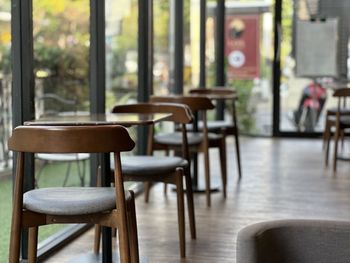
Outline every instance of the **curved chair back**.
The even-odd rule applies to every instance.
[[[111,112],[114,113],[143,113],[147,114],[166,113],[172,113],[168,120],[178,123],[185,124],[193,122],[193,117],[192,113],[190,109],[187,105],[171,103],[138,103],[134,104],[118,105],[114,106]]]
[[[333,94],[333,97],[350,97],[350,88],[338,88],[340,89],[336,89]]]
[[[213,104],[209,98],[205,97],[193,96],[189,95],[185,96],[181,95],[173,95],[169,96],[151,96],[150,101],[151,102],[172,103],[186,104],[193,112],[197,111],[206,110],[210,110],[215,108],[214,104]]]
[[[236,90],[232,88],[219,87],[217,88],[198,88],[189,90],[189,94],[208,95],[217,95],[228,96],[232,96],[236,95]]]
[[[44,153],[99,153],[116,152],[129,151],[133,149],[135,144],[130,137],[126,129],[121,126],[111,126],[108,125],[104,126],[19,126],[14,129],[8,144],[10,150],[21,152]]]

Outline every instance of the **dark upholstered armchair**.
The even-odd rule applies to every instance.
[[[239,232],[237,240],[237,263],[346,263],[350,262],[350,222],[313,220],[280,220],[278,221],[271,221],[259,223],[246,227]]]

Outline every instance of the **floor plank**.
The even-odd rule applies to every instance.
[[[149,262],[235,262],[235,244],[238,231],[244,226],[260,221],[273,219],[306,218],[349,220],[350,216],[350,163],[340,162],[337,176],[332,175],[331,169],[324,168],[323,163],[322,145],[320,140],[316,140],[256,138],[242,138],[241,144],[243,171],[243,179],[238,183],[236,164],[233,145],[233,141],[229,141],[228,152],[228,173],[229,177],[228,186],[228,196],[226,200],[222,198],[222,192],[212,194],[212,207],[207,209],[204,195],[195,194],[195,204],[197,227],[197,240],[190,240],[188,223],[186,227],[187,242],[186,246],[187,258],[181,260],[179,254],[176,207],[176,195],[170,191],[165,198],[162,185],[158,185],[152,189],[149,204],[144,204],[142,196],[137,199],[137,211],[139,234],[140,254],[148,258]],[[74,254],[91,251],[94,232],[90,231],[45,262],[69,262]],[[217,156],[214,149],[211,153],[212,163],[212,180],[221,184]]]

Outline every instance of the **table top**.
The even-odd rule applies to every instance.
[[[163,113],[165,114],[150,114],[128,113],[107,113],[105,114],[67,114],[55,116],[40,117],[40,118],[34,120],[26,121],[23,125],[41,125],[45,126],[52,125],[64,126],[75,125],[120,125],[127,127],[138,125],[151,125],[157,122],[164,121],[170,118],[171,114]]]
[[[237,95],[235,94],[229,94],[231,95],[223,94],[206,94],[204,95],[203,93],[203,96],[205,96],[212,100],[235,100],[237,99]]]

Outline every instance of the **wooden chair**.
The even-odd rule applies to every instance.
[[[188,132],[188,138],[189,150],[197,153],[202,152],[204,155],[204,166],[207,206],[211,206],[210,189],[210,175],[209,152],[209,148],[219,148],[223,188],[223,194],[226,198],[226,183],[227,179],[226,162],[226,148],[225,139],[221,134],[209,133],[207,125],[207,110],[211,110],[215,107],[209,98],[202,96],[185,96],[179,95],[177,96],[173,95],[171,96],[152,96],[150,99],[151,102],[155,102],[178,103],[186,105],[190,108],[193,113],[201,113],[203,116],[203,127],[202,131],[196,132]],[[177,151],[182,145],[180,134],[177,132],[158,134],[154,136],[153,150],[173,150]]]
[[[344,113],[344,100],[346,100],[346,98],[350,97],[350,88],[339,88],[341,89],[337,89],[332,96],[338,99],[337,109],[335,119],[334,147],[333,168],[333,172],[336,172],[337,166],[337,160],[340,159],[345,159],[338,156],[338,148],[339,140],[343,133],[344,134],[345,134],[344,130],[350,128],[350,116],[346,114],[342,114],[343,111]],[[329,151],[329,140],[327,141],[326,150],[326,159]]]
[[[191,234],[192,239],[196,239],[195,216],[193,198],[192,184],[189,166],[189,154],[186,129],[186,124],[192,122],[193,118],[191,111],[187,106],[182,105],[159,103],[138,103],[140,104],[118,105],[112,109],[112,113],[144,113],[146,114],[169,113],[173,114],[167,120],[181,125],[182,129],[181,135],[182,147],[182,157],[174,156],[153,156],[153,137],[155,132],[154,126],[149,126],[148,143],[148,155],[140,156],[123,156],[121,161],[124,180],[128,181],[149,182],[159,182],[168,183],[176,185],[178,212],[178,220],[180,247],[180,251],[181,257],[185,257],[185,228],[184,203],[183,194],[184,196],[183,177],[185,177],[186,187],[186,193]],[[96,237],[100,236],[100,231],[98,225],[96,228]],[[99,243],[95,243],[95,254],[99,249]],[[146,201],[148,201],[148,192],[146,195]],[[95,241],[99,242],[99,239]]]
[[[124,191],[120,159],[120,151],[131,151],[134,147],[134,143],[125,128],[120,126],[20,126],[14,129],[8,144],[10,149],[17,152],[17,159],[14,191],[9,263],[19,262],[21,233],[21,229],[29,229],[29,235],[28,258],[29,262],[36,262],[38,226],[53,224],[86,223],[94,223],[109,227],[118,228],[119,232],[119,246],[121,262],[138,262],[138,248],[136,218],[133,193]],[[24,160],[26,152],[33,153],[109,153],[114,152],[114,183],[115,187],[66,187],[34,189],[23,194],[24,166]]]
[[[232,88],[212,88],[210,89],[201,88],[197,89],[192,89],[188,92],[191,94],[201,95],[208,96],[211,100],[224,101],[228,100],[232,102],[231,106],[232,108],[232,120],[220,120],[208,121],[207,124],[209,132],[214,132],[222,134],[225,138],[230,135],[233,135],[235,138],[235,146],[236,152],[237,164],[239,179],[241,179],[242,174],[239,141],[239,130],[237,121],[236,108],[236,103],[237,97],[236,90]],[[202,128],[203,124],[199,122],[199,128]]]
[[[335,107],[333,108],[327,109],[326,114],[325,121],[326,119],[323,135],[323,148],[325,151],[325,164],[326,168],[328,166],[329,154],[329,147],[332,136],[336,127],[336,114],[339,108]],[[340,116],[349,116],[350,118],[350,110],[346,105],[346,98],[342,99],[342,106],[340,110]],[[344,134],[341,134],[342,140],[343,142],[344,140]]]

